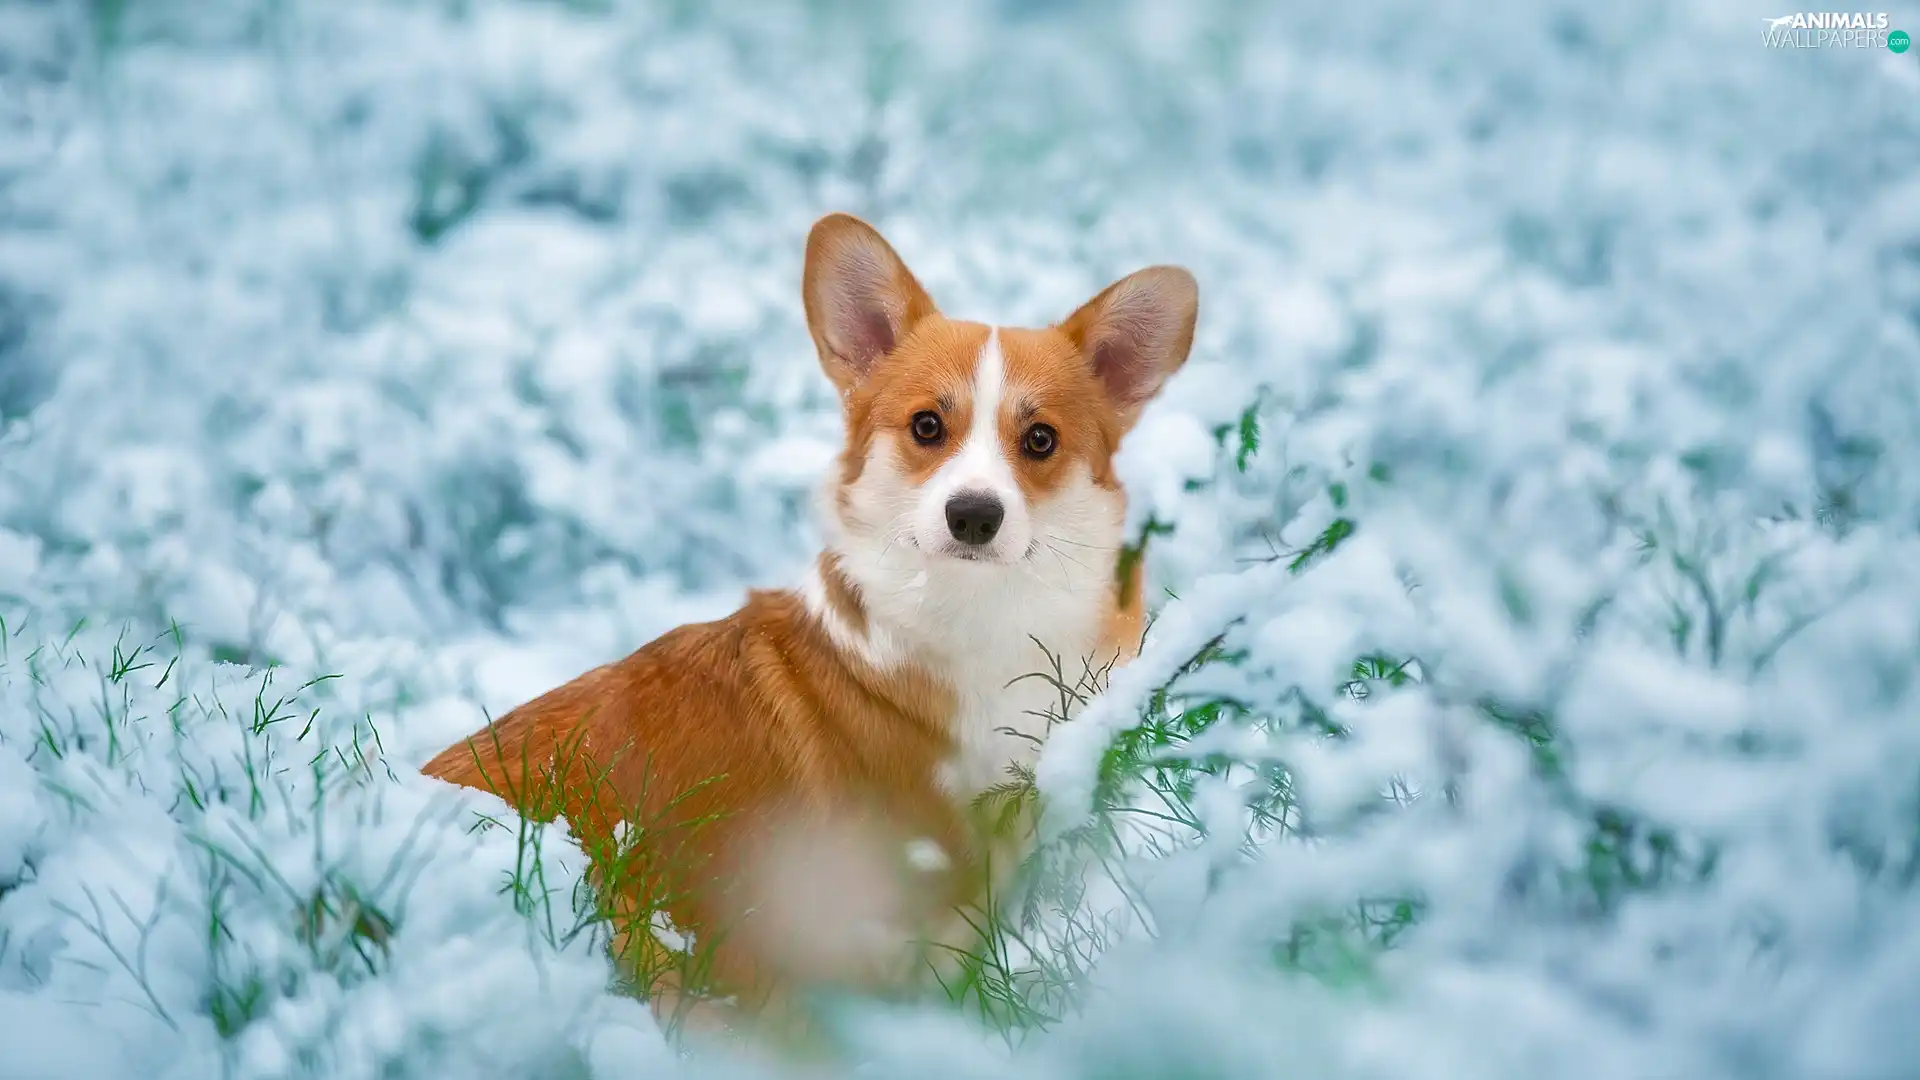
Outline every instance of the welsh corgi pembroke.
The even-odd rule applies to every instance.
[[[1113,467],[1116,448],[1166,379],[1186,361],[1195,329],[1199,293],[1191,273],[1160,265],[1120,278],[1055,326],[1027,330],[945,317],[888,242],[863,220],[837,213],[816,222],[807,240],[802,289],[809,331],[844,410],[845,446],[818,500],[825,545],[797,589],[750,592],[742,608],[720,621],[680,627],[511,711],[426,764],[426,774],[496,794],[529,818],[562,816],[585,852],[617,960],[650,994],[657,1014],[718,1019],[726,1027],[791,1009],[809,988],[896,991],[972,939],[966,914],[1021,857],[1031,828],[982,811],[983,797],[1031,768],[1050,725],[1072,702],[1050,674],[1105,670],[1134,656],[1144,626],[1140,560],[1122,559],[1124,494]]]

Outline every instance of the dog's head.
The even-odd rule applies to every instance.
[[[831,508],[845,537],[877,552],[929,566],[1013,567],[1047,552],[1079,562],[1105,556],[1109,578],[1125,511],[1112,460],[1122,437],[1189,352],[1197,314],[1197,286],[1190,272],[1170,265],[1147,268],[1113,283],[1060,323],[1040,330],[996,327],[945,318],[891,246],[869,224],[837,213],[816,222],[808,241],[803,288],[806,312],[823,367],[842,396],[848,436]]]

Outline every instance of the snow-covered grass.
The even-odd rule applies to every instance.
[[[1137,536],[1159,593],[1147,645],[997,798],[1043,800],[1046,844],[953,1001],[849,1004],[839,1039],[876,1076],[1904,1077],[1920,1069],[1920,410],[1920,52],[1764,49],[1762,10],[1747,4],[1041,2],[922,6],[454,0],[15,0],[0,9],[0,1077],[701,1076],[614,980],[566,834],[420,778],[417,763],[525,696],[794,574],[816,545],[807,498],[839,438],[833,400],[806,343],[796,288],[805,227],[833,208],[874,219],[950,311],[1010,323],[1053,320],[1117,275],[1158,260],[1190,265],[1204,297],[1195,354],[1122,451]]]

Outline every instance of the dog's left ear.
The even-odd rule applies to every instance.
[[[851,215],[835,213],[818,220],[808,236],[802,288],[806,315],[824,370],[843,393],[864,381],[919,321],[936,312],[936,306],[902,260],[876,229]]]
[[[1143,409],[1170,376],[1187,360],[1197,321],[1198,289],[1193,274],[1177,266],[1156,266],[1140,270],[1108,286],[1057,327],[1072,340],[1105,389],[1125,427],[1131,427]]]

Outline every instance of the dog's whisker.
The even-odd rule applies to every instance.
[[[1053,553],[1057,560],[1065,562],[1069,562],[1083,570],[1087,570],[1089,568],[1077,559],[1075,559],[1065,553],[1051,543],[1046,544],[1046,549]]]
[[[1068,544],[1072,546],[1092,551],[1115,552],[1119,550],[1118,546],[1094,544],[1075,540],[1060,535],[1050,530],[1044,530],[1050,541]]]

